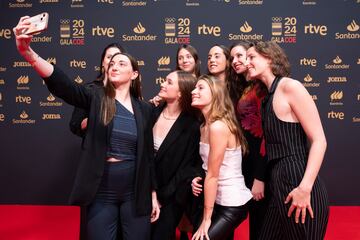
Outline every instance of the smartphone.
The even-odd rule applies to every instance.
[[[32,35],[36,35],[46,30],[48,25],[49,14],[47,12],[43,12],[43,13],[36,15],[28,19],[27,20],[31,23],[29,27],[23,31],[23,34]]]

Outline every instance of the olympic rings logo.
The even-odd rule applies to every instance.
[[[176,22],[176,18],[172,18],[168,17],[169,18],[165,18],[165,22],[168,23],[175,23]]]
[[[282,17],[272,17],[272,21],[275,22],[281,22],[282,21]]]

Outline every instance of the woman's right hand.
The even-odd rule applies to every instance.
[[[192,187],[192,191],[193,195],[197,196],[196,197],[200,195],[202,191],[202,186],[199,182],[203,179],[200,177],[196,177],[192,180],[191,187]]]
[[[157,96],[154,97],[148,101],[156,107],[161,103],[162,99],[161,97]]]
[[[30,43],[32,39],[32,35],[23,34],[24,30],[28,29],[30,26],[30,22],[26,20],[30,18],[29,16],[24,16],[22,17],[21,17],[17,25],[13,28],[14,36],[15,34],[16,44],[17,48],[20,54],[24,56],[25,58],[27,57],[23,55],[26,55],[30,50]]]

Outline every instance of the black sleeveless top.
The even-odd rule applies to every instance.
[[[263,100],[262,105],[263,129],[265,138],[266,146],[266,150],[268,157],[268,161],[279,159],[289,156],[296,155],[302,159],[306,160],[308,155],[307,137],[300,123],[288,122],[283,121],[277,118],[272,105],[274,93],[282,77],[276,77],[270,88],[269,93]]]

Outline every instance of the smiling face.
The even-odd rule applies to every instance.
[[[104,57],[102,61],[102,66],[105,71],[105,73],[107,73],[109,63],[113,55],[117,53],[121,53],[120,49],[119,49],[115,47],[111,47],[107,49],[105,53]],[[104,75],[106,76],[106,74]]]
[[[266,72],[271,72],[271,65],[270,67],[271,60],[265,57],[259,53],[255,50],[255,47],[252,47],[247,50],[247,63],[248,75],[250,78],[257,79],[255,78],[261,79],[261,76]]]
[[[192,92],[192,101],[191,105],[194,107],[199,109],[202,110],[205,108],[210,108],[212,100],[212,94],[211,89],[208,83],[204,80],[200,79],[197,83],[194,90]]]
[[[133,70],[133,67],[129,58],[126,56],[122,54],[116,54],[112,59],[109,64],[108,75],[109,81],[115,85],[131,84],[131,80],[132,80],[136,79],[139,73],[138,72]]]
[[[186,72],[188,72],[192,74],[194,74],[195,69],[195,65],[196,65],[194,57],[192,55],[187,49],[183,48],[178,52],[178,57],[177,55],[178,61],[178,65],[180,69]]]
[[[178,76],[177,72],[170,72],[172,73],[168,74],[165,80],[161,85],[160,92],[158,93],[158,97],[159,96],[166,101],[175,100],[179,100],[180,96],[181,96],[179,87]]]
[[[247,71],[246,62],[247,58],[246,57],[246,49],[242,46],[239,45],[232,48],[230,53],[232,58],[233,59],[231,64],[234,71],[238,74],[243,74]]]
[[[209,73],[215,76],[217,76],[225,72],[227,67],[227,60],[223,50],[219,46],[215,46],[211,48],[208,54],[208,60],[207,62]]]

